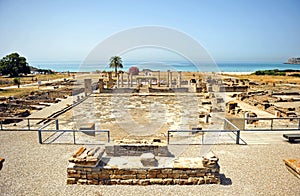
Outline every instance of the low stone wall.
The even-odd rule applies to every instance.
[[[161,88],[149,88],[149,92],[152,93],[157,93],[155,92],[162,93],[168,93],[183,92],[181,93],[185,92],[188,92],[189,89],[187,88],[163,88],[165,89]]]
[[[68,169],[68,173],[67,184],[81,184],[104,185],[114,185],[118,184],[125,185],[149,185],[153,184],[168,185],[191,185],[212,184],[216,184],[220,183],[219,171],[219,167],[218,165],[212,168],[205,167],[201,168],[158,168],[138,169],[128,168],[124,169],[112,168],[102,168],[101,166],[93,167],[77,167],[73,165],[69,165]]]
[[[200,158],[177,158],[171,161],[168,166],[138,167],[130,167],[130,165],[124,168],[124,164],[111,160],[115,157],[102,157],[104,154],[104,149],[99,148],[87,150],[86,148],[82,147],[69,158],[69,164],[67,170],[67,184],[81,184],[104,185],[114,185],[118,184],[123,185],[150,185],[154,184],[167,185],[189,185],[212,184],[220,183],[220,177],[219,172],[220,168],[218,164],[218,158],[212,154],[208,154],[204,157]],[[144,153],[140,158],[141,161],[148,159]],[[134,160],[138,161],[140,157],[134,157]],[[129,157],[122,157],[126,160]]]

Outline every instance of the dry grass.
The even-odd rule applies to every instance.
[[[20,88],[6,89],[2,89],[0,92],[0,97],[4,97],[5,95],[5,97],[14,96],[21,97],[27,95],[28,95],[32,92],[34,92],[38,90],[38,88],[36,87],[32,87],[28,88]]]
[[[287,76],[279,76],[261,75],[226,75],[229,76],[235,77],[241,79],[246,79],[257,82],[262,83],[270,82],[271,83],[300,83],[300,79],[299,77]]]
[[[44,74],[30,75],[22,77],[19,77],[22,85],[24,84],[35,83],[39,80],[44,81],[52,80],[57,79],[71,77],[66,74],[58,73],[54,74],[48,74],[46,75]],[[9,82],[11,84],[2,84],[0,83],[0,87],[3,87],[10,86],[14,85],[13,80],[15,78],[12,78],[0,76],[0,80],[3,83]]]

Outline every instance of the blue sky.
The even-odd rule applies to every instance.
[[[115,33],[129,28],[147,25],[157,25],[176,29],[189,35],[202,44],[216,61],[236,61],[279,62],[285,61],[288,57],[300,56],[300,0],[278,0],[274,1],[260,0],[186,0],[182,1],[176,0],[149,0],[97,1],[67,1],[52,1],[42,0],[38,1],[28,0],[0,0],[0,56],[2,57],[12,52],[17,51],[31,61],[58,61],[83,60],[95,46],[108,37]],[[127,55],[130,61],[136,57],[133,52],[132,55]],[[148,53],[145,58],[151,58]],[[138,52],[139,57],[144,53]]]

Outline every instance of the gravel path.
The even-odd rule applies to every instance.
[[[72,153],[80,147],[73,145],[39,145],[36,132],[0,132],[0,156],[6,159],[3,167],[0,173],[0,191],[1,195],[221,195],[297,195],[300,191],[300,180],[287,171],[282,159],[287,158],[300,158],[300,144],[295,144],[283,143],[263,145],[216,145],[212,147],[214,152],[219,156],[222,176],[222,185],[180,186],[117,186],[112,186],[70,185],[66,185],[66,176],[67,160]],[[199,146],[190,146],[187,156],[195,156],[199,151]]]

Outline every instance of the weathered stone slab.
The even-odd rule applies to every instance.
[[[291,172],[296,176],[299,178],[300,178],[300,159],[284,159],[283,162],[284,160],[285,164],[289,170]]]
[[[140,156],[141,163],[142,163],[144,167],[156,167],[157,165],[158,164],[156,159],[155,158],[154,154],[150,153],[145,153]]]

